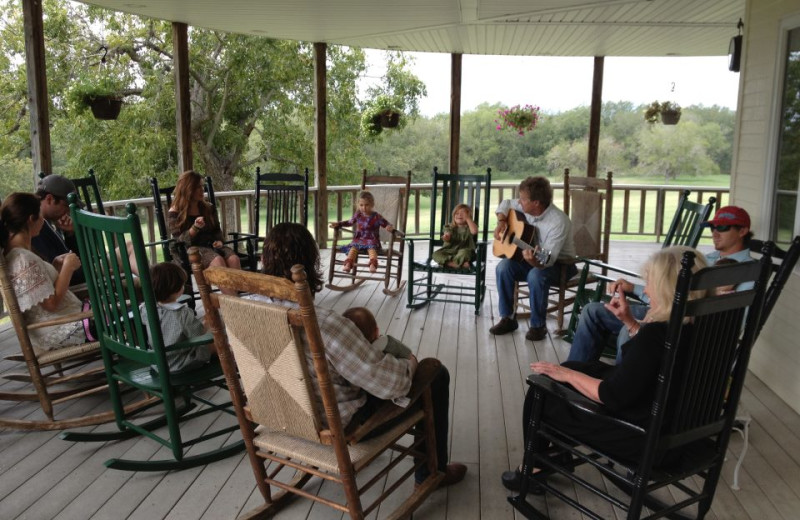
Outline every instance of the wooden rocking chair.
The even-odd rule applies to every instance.
[[[27,430],[55,430],[99,424],[115,420],[113,410],[95,414],[75,417],[55,417],[55,406],[80,398],[107,393],[107,387],[103,367],[100,361],[100,344],[96,341],[39,353],[35,352],[29,336],[29,330],[74,321],[79,321],[92,316],[92,312],[84,312],[50,321],[31,324],[27,323],[20,308],[6,269],[5,252],[0,248],[0,291],[19,341],[21,353],[4,357],[8,361],[26,364],[27,372],[10,371],[3,374],[4,379],[27,384],[21,389],[10,389],[7,383],[0,392],[0,400],[16,402],[39,402],[46,419],[23,419],[0,416],[0,428]],[[148,404],[150,399],[127,405],[126,411],[131,412]]]
[[[407,518],[439,484],[444,475],[437,470],[430,383],[439,366],[436,359],[423,360],[418,367],[408,396],[411,403],[405,410],[387,400],[364,424],[355,429],[344,428],[330,378],[328,362],[305,272],[299,264],[292,268],[293,280],[219,267],[202,270],[195,255],[193,267],[242,432],[258,488],[264,499],[264,504],[240,518],[267,518],[281,508],[294,495],[317,501],[359,520],[370,514],[421,465],[426,464],[430,474],[396,510],[387,514],[381,508],[381,517],[392,519]],[[301,488],[313,475],[343,488],[345,504]],[[209,292],[211,284],[223,289],[236,289],[295,304],[293,308]],[[321,407],[314,393],[310,371],[315,371],[322,402]],[[370,505],[362,504],[362,498],[367,492],[379,495]],[[382,433],[366,438],[366,434],[383,425]],[[356,482],[363,469],[370,474]],[[424,423],[424,436],[417,428]],[[410,456],[415,458],[414,464],[407,464]],[[393,457],[380,456],[392,452]]]
[[[381,247],[378,253],[378,267],[375,273],[370,272],[366,261],[357,262],[350,272],[344,272],[342,268],[347,252],[340,251],[341,247],[349,242],[353,232],[348,228],[335,228],[329,268],[327,288],[338,291],[351,291],[369,280],[382,281],[384,285],[383,294],[394,296],[401,293],[406,285],[402,278],[402,271],[404,251],[404,237],[406,228],[408,201],[410,191],[411,171],[405,176],[392,176],[370,175],[364,170],[362,176],[361,189],[369,189],[375,198],[375,209],[396,228],[392,233],[380,229]]]
[[[587,260],[608,261],[613,198],[612,179],[612,172],[608,172],[606,178],[580,177],[572,177],[568,168],[564,171],[564,194],[563,211],[570,216],[576,255],[572,263],[578,263]],[[564,334],[564,315],[570,313],[581,281],[578,275],[568,278],[567,273],[567,264],[562,262],[558,285],[553,285],[549,290],[547,314],[555,314],[557,326],[556,334]],[[517,318],[530,315],[529,290],[527,282],[517,282]],[[596,280],[589,274],[582,283],[592,283]]]

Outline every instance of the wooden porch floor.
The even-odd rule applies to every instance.
[[[525,320],[515,333],[495,338],[487,331],[496,318],[496,295],[492,278],[481,315],[476,318],[471,307],[436,303],[423,310],[407,311],[404,296],[388,298],[373,283],[347,294],[325,291],[317,296],[318,305],[342,311],[354,305],[365,305],[374,311],[382,331],[400,338],[421,357],[436,356],[451,370],[451,460],[465,463],[470,468],[463,484],[437,491],[413,516],[419,519],[497,519],[518,517],[505,499],[508,495],[498,480],[502,472],[520,463],[522,450],[521,411],[529,362],[541,359],[557,362],[565,359],[570,346],[553,335],[540,342],[525,341]],[[127,518],[212,519],[233,518],[262,502],[245,455],[181,472],[133,473],[105,469],[102,462],[113,456],[149,458],[163,456],[153,441],[140,439],[100,444],[74,444],[60,440],[57,432],[18,432],[0,430],[0,519],[114,519]],[[750,447],[740,474],[740,491],[731,490],[733,467],[743,442],[737,434],[732,437],[729,457],[708,519],[796,519],[800,504],[800,417],[754,376],[749,376],[741,405],[752,417]],[[276,518],[289,519],[330,519],[343,517],[331,509],[305,500],[296,500]],[[612,262],[635,269],[656,245],[616,242]],[[33,418],[41,414],[33,404],[13,405],[0,401],[0,415]],[[580,518],[579,514],[552,499],[537,497],[554,518]],[[13,328],[0,329],[0,355],[19,351]],[[99,398],[80,400],[64,412],[70,415],[105,406]],[[334,490],[314,479],[305,488],[330,496]],[[624,518],[620,511],[607,507],[606,518]],[[9,371],[13,363],[1,361],[0,373]],[[582,491],[570,488],[566,491],[589,500]],[[5,382],[2,389],[10,389],[17,383]]]

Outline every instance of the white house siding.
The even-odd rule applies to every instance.
[[[784,25],[790,20],[800,27],[800,0],[748,0],[746,10],[743,65],[740,80],[740,97],[737,115],[738,125],[732,184],[732,201],[750,211],[756,236],[762,238],[766,234],[772,202],[770,196],[773,184],[776,114],[779,103],[782,61],[785,46]],[[750,366],[753,373],[796,410],[800,413],[800,320],[797,313],[800,308],[800,275],[793,274],[753,351]]]

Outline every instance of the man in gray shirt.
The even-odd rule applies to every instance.
[[[518,326],[515,316],[514,281],[527,281],[529,287],[530,309],[530,329],[526,335],[526,340],[537,341],[547,337],[546,315],[550,285],[558,282],[563,264],[559,261],[573,259],[575,255],[570,219],[564,212],[552,204],[553,191],[549,181],[544,177],[527,177],[520,183],[519,198],[515,200],[502,200],[496,211],[498,223],[493,235],[495,240],[502,240],[508,225],[507,220],[509,212],[516,211],[515,216],[535,227],[533,244],[541,251],[549,251],[549,258],[538,258],[532,249],[524,249],[520,255],[503,259],[496,268],[496,279],[499,301],[499,313],[501,320],[490,329],[491,334],[500,335],[516,330]],[[572,261],[566,264],[569,279],[578,272]]]

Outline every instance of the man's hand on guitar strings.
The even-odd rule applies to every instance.
[[[504,220],[498,220],[498,222],[494,232],[494,236],[495,240],[499,240],[502,241],[504,234],[507,228],[507,222]]]

